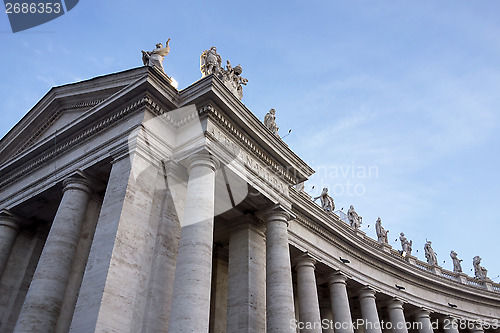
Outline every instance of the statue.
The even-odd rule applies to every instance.
[[[332,197],[328,195],[328,188],[324,187],[326,188],[323,188],[321,195],[313,199],[314,201],[320,198],[322,208],[329,213],[333,212],[335,208],[335,205]]]
[[[248,79],[241,77],[242,69],[241,65],[237,65],[237,66],[233,68],[228,59],[227,61],[226,69],[221,68],[221,78],[226,87],[241,100],[243,96],[242,85],[246,85],[248,83]]]
[[[200,70],[203,77],[213,74],[220,79],[229,90],[241,100],[243,96],[243,90],[242,85],[246,85],[248,83],[248,79],[241,77],[242,69],[241,64],[233,68],[228,60],[225,70],[221,65],[222,61],[221,56],[217,52],[216,46],[213,46],[208,50],[203,51],[200,58]]]
[[[462,273],[462,269],[461,264],[462,260],[460,258],[459,260],[457,254],[455,251],[451,251],[450,256],[452,258],[453,264],[453,271],[457,273]]]
[[[155,66],[162,70],[165,74],[165,72],[164,68],[162,64],[164,57],[168,55],[170,50],[169,44],[170,38],[169,38],[166,43],[166,44],[165,48],[161,43],[156,44],[156,49],[150,52],[148,51],[141,51],[142,53],[142,58],[144,66]]]
[[[481,279],[487,279],[487,269],[481,266],[480,267],[481,259],[479,256],[475,256],[473,259],[473,265],[475,272],[475,277]]]
[[[387,235],[389,231],[384,229],[381,223],[381,219],[379,216],[377,220],[375,226],[378,239],[379,242],[382,243],[388,244],[388,239]]]
[[[305,182],[301,182],[297,184],[296,187],[298,191],[304,192],[305,190]]]
[[[425,257],[426,257],[428,264],[432,265],[433,266],[438,266],[437,253],[432,249],[431,244],[432,244],[431,241],[427,241],[425,245],[424,246]]]
[[[403,232],[401,233],[400,234],[400,239],[403,253],[402,254],[403,256],[407,256],[411,255],[412,247],[412,240],[408,241]]]
[[[277,125],[275,120],[276,118],[275,114],[276,110],[273,108],[271,108],[267,114],[265,116],[264,120],[264,124],[273,134],[278,135],[278,132],[279,128]]]
[[[207,75],[213,74],[218,75],[222,69],[221,64],[222,63],[221,56],[217,52],[216,46],[213,46],[208,50],[203,51],[200,58],[200,70],[202,73],[202,77],[209,76]]]
[[[358,230],[362,223],[362,217],[360,217],[354,209],[353,205],[351,205],[348,211],[347,215],[350,222],[351,227],[353,227]]]

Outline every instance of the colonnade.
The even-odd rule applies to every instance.
[[[231,333],[246,332],[297,332],[297,325],[302,326],[300,332],[324,332],[324,319],[335,324],[335,333],[354,333],[353,318],[351,313],[352,291],[347,288],[349,275],[337,270],[330,273],[327,280],[330,308],[320,308],[316,271],[317,261],[306,253],[290,259],[288,228],[291,212],[278,205],[248,216],[244,216],[230,226],[227,293],[227,316],[226,331]],[[177,333],[190,332],[208,332],[210,321],[211,276],[212,272],[215,191],[215,177],[219,163],[209,154],[196,154],[188,160],[188,181],[174,283],[168,331]],[[15,327],[15,332],[54,332],[71,270],[71,266],[92,189],[91,182],[80,174],[66,178],[63,183],[63,195]],[[433,333],[429,309],[419,309],[410,314],[405,314],[404,301],[392,297],[385,305],[393,333],[408,333],[405,317],[410,316],[419,324],[417,333]],[[362,331],[368,333],[382,333],[377,303],[378,291],[369,285],[359,288],[356,294],[364,327]],[[19,229],[17,218],[5,210],[0,215],[0,276],[4,269]],[[292,273],[294,268],[296,272],[296,293],[299,317],[296,322]],[[449,325],[444,329],[448,333],[459,333],[455,326]],[[483,331],[479,325],[474,333]]]

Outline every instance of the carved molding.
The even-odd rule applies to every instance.
[[[18,179],[32,172],[40,167],[45,163],[51,160],[75,146],[86,140],[105,129],[139,108],[150,103],[151,99],[149,96],[144,96],[139,99],[93,126],[82,132],[78,136],[68,140],[56,146],[48,152],[36,160],[30,163],[19,170],[11,174],[7,177],[0,181],[0,187],[5,186]]]
[[[200,116],[205,114],[218,123],[239,142],[250,151],[266,165],[270,167],[274,171],[276,175],[280,176],[290,183],[296,183],[297,180],[289,173],[274,159],[257,146],[257,144],[241,131],[216,108],[213,105],[209,104],[204,106],[198,110]]]
[[[68,110],[72,110],[82,108],[90,108],[97,105],[101,103],[104,99],[99,100],[84,102],[63,106],[57,110],[54,114],[51,115],[49,119],[44,122],[38,129],[21,147],[21,148],[16,151],[14,155],[15,156],[22,152],[32,145],[57,119],[59,119],[63,111]]]

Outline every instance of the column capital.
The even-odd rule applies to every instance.
[[[88,176],[82,171],[79,170],[69,176],[65,179],[63,181],[63,193],[68,190],[73,189],[75,189],[83,191],[88,193],[89,195],[92,191],[92,182]]]
[[[329,285],[336,284],[342,284],[346,285],[346,281],[350,278],[350,276],[340,271],[336,271],[336,272],[330,274],[330,275],[328,278],[328,283]]]
[[[359,290],[357,294],[360,299],[369,298],[371,298],[376,299],[375,294],[379,291],[374,288],[368,285],[366,285]]]
[[[17,231],[19,231],[24,221],[21,217],[7,209],[1,209],[0,212],[0,226],[4,226],[9,227]]]
[[[479,322],[471,322],[472,325],[469,330],[474,333],[484,332],[484,329],[481,323]],[[470,326],[469,324],[468,326]]]
[[[425,318],[429,318],[430,320],[430,315],[433,311],[429,309],[425,308],[420,308],[410,313],[416,318],[414,319]]]
[[[403,306],[405,302],[399,298],[395,297],[391,298],[393,299],[388,300],[385,304],[388,310],[394,309],[398,309],[403,310]]]
[[[314,269],[317,262],[317,260],[315,259],[307,253],[304,253],[292,259],[292,263],[295,265],[296,269],[302,267],[311,267]]]
[[[289,220],[295,217],[295,214],[289,209],[280,204],[275,204],[272,206],[256,212],[254,215],[260,219],[267,224],[268,222],[278,221],[283,222],[289,225]]]
[[[203,151],[204,152],[199,152],[195,153],[187,158],[188,168],[188,174],[194,167],[203,166],[207,167],[211,169],[215,172],[220,166],[220,163],[216,157],[211,154],[207,152]]]

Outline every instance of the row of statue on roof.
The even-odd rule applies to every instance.
[[[216,46],[212,46],[211,48],[202,52],[200,59],[200,70],[203,77],[213,74],[214,75],[221,79],[225,86],[241,100],[243,96],[242,85],[246,85],[248,83],[248,79],[241,77],[242,69],[241,64],[233,68],[229,60],[226,61],[226,68],[222,68],[222,58],[217,52]]]
[[[320,202],[322,209],[329,213],[333,213],[335,210],[335,206],[333,198],[328,193],[328,188],[325,187],[319,196],[313,198],[313,202],[320,198]],[[378,216],[375,226],[378,242],[385,244],[388,244],[388,236],[389,230],[386,230],[382,225],[381,218]],[[424,247],[425,256],[429,265],[434,266],[438,266],[437,253],[433,250],[431,241],[427,241]],[[358,215],[352,204],[347,213],[347,217],[351,226],[356,230],[359,229],[362,223],[362,217]],[[400,252],[403,257],[408,258],[412,252],[412,240],[408,240],[402,231],[399,238],[402,249]],[[473,257],[473,265],[476,278],[483,279],[487,279],[487,269],[480,265],[482,259],[478,256]],[[451,251],[450,256],[453,262],[453,271],[457,273],[462,273],[461,261],[455,251]],[[303,183],[301,187],[303,189]]]
[[[229,90],[241,100],[243,96],[243,90],[242,85],[246,85],[248,83],[248,79],[241,77],[242,69],[241,64],[233,68],[229,60],[226,61],[226,67],[222,68],[222,58],[217,52],[216,46],[212,46],[210,49],[203,51],[200,57],[200,69],[203,78],[204,77],[212,74],[220,79]],[[164,57],[168,55],[170,51],[170,47],[169,45],[170,39],[168,39],[165,47],[160,43],[156,44],[156,48],[151,51],[142,51],[142,61],[145,66],[158,67],[164,74],[165,72],[163,64]]]

